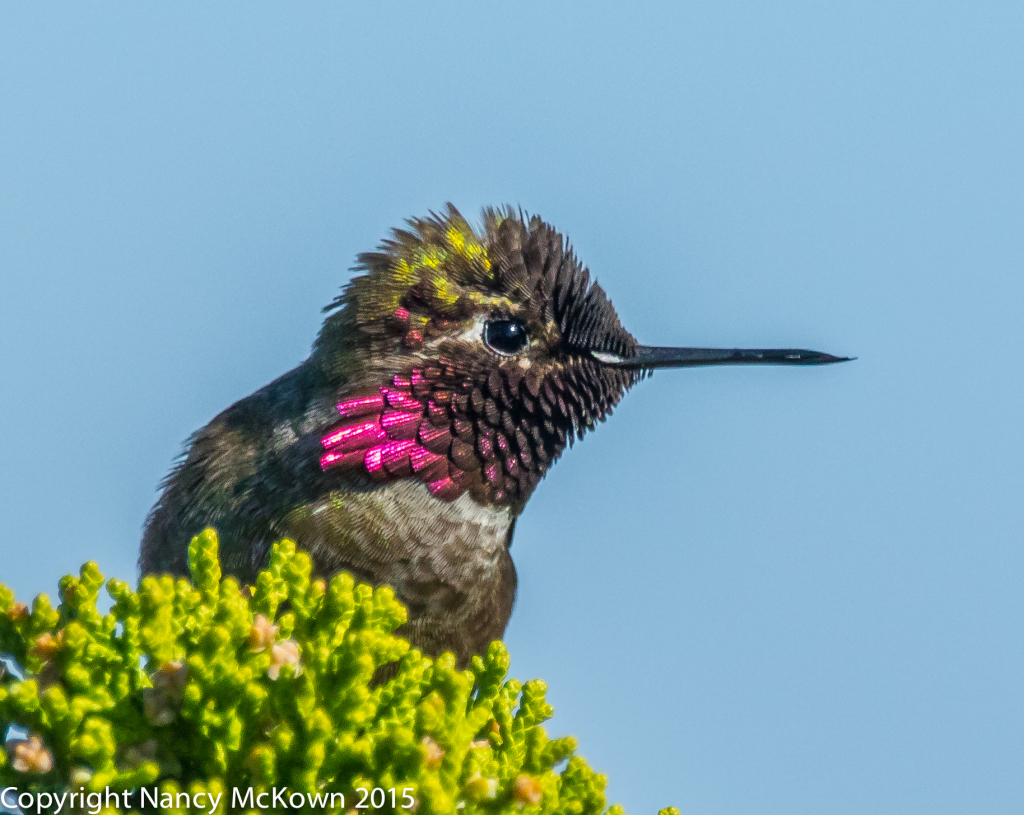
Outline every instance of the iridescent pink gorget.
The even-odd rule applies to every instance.
[[[414,476],[426,483],[431,493],[444,500],[453,500],[465,491],[466,473],[449,461],[446,455],[428,449],[439,441],[445,449],[450,438],[449,420],[445,406],[438,403],[436,390],[430,397],[416,398],[415,391],[430,391],[424,374],[417,370],[407,377],[395,375],[392,387],[381,387],[377,394],[350,398],[337,403],[338,414],[347,424],[324,435],[321,440],[325,451],[320,460],[321,469],[347,468],[361,470],[380,483]],[[432,415],[441,427],[431,421]]]

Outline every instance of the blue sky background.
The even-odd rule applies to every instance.
[[[1024,7],[1020,3],[720,2],[700,4],[4,4],[0,22],[0,578],[27,598],[94,557],[109,575],[132,576],[142,522],[184,438],[222,409],[302,361],[357,252],[373,248],[392,226],[450,200],[470,214],[486,203],[520,203],[563,229],[614,300],[626,326],[647,344],[797,346],[859,356],[858,362],[824,369],[714,369],[660,373],[631,392],[612,418],[555,466],[521,519],[513,549],[522,586],[508,635],[515,676],[546,678],[556,713],[551,732],[577,734],[582,755],[609,776],[609,797],[637,815],[674,803],[686,813],[1006,813],[1024,809],[1024,557],[1022,550],[1024,278]]]

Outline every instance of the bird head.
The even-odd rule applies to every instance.
[[[331,305],[314,353],[327,375],[339,381],[336,421],[322,437],[321,467],[326,474],[349,478],[354,473],[381,482],[410,478],[421,480],[441,500],[452,500],[467,491],[480,504],[508,506],[518,514],[541,478],[566,447],[608,416],[627,390],[657,367],[747,363],[813,364],[840,360],[827,355],[795,350],[742,350],[642,347],[621,324],[611,302],[560,233],[543,220],[509,208],[484,210],[481,227],[475,228],[450,204],[443,213],[409,221],[374,251],[358,256],[357,275]]]

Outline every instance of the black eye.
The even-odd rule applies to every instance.
[[[509,319],[494,319],[486,322],[484,326],[483,337],[485,343],[493,350],[502,354],[514,354],[525,348],[528,343],[528,335],[526,329],[520,322]]]

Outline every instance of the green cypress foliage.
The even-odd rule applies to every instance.
[[[291,809],[313,812],[524,815],[623,815],[620,807],[605,808],[605,780],[576,755],[574,738],[549,739],[542,725],[552,715],[543,681],[520,682],[506,677],[510,657],[498,642],[466,672],[457,669],[450,655],[427,659],[393,632],[407,617],[390,588],[371,588],[342,573],[327,582],[310,579],[310,559],[289,540],[279,543],[254,587],[241,587],[232,577],[222,579],[215,532],[209,529],[190,543],[189,559],[194,581],[161,576],[143,577],[137,592],[120,579],[105,581],[114,606],[104,616],[96,606],[104,578],[92,561],[60,581],[60,604],[54,609],[46,595],[38,595],[30,610],[0,584],[0,649],[17,663],[0,678],[0,727],[16,726],[0,754],[0,788],[15,787],[18,793],[122,793],[102,799],[105,812],[140,810],[156,801],[162,811],[207,813],[219,793],[218,811]],[[97,798],[82,798],[62,810],[95,811]],[[398,661],[384,682],[377,670]]]

